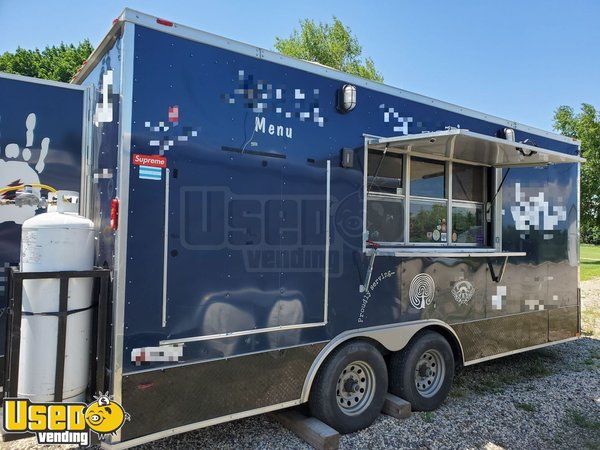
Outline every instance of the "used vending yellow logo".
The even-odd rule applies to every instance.
[[[77,444],[81,446],[90,446],[90,434],[92,430],[102,440],[107,436],[118,431],[129,417],[120,404],[110,399],[109,395],[101,395],[88,405],[84,403],[34,403],[26,399],[4,399],[4,421],[3,425],[6,432],[23,433],[36,433],[38,444]]]

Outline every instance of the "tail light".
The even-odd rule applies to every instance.
[[[119,208],[119,200],[118,198],[114,198],[111,202],[110,217],[110,225],[113,230],[117,230],[118,226]]]

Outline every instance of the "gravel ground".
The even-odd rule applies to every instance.
[[[593,335],[596,339],[600,339],[600,279],[595,279],[593,280],[585,281],[580,283],[581,288],[582,308],[582,330],[585,335]]]
[[[344,449],[439,449],[444,448],[477,449],[600,449],[600,279],[582,282],[582,322],[586,338],[465,368],[457,374],[450,396],[441,408],[431,413],[415,413],[408,419],[398,420],[382,415],[369,429],[341,437],[340,447]],[[311,448],[268,416],[259,416],[180,435],[138,447],[142,450],[183,448],[238,449],[278,449],[282,448],[309,449]],[[11,450],[31,448],[36,440],[28,439],[0,445]]]

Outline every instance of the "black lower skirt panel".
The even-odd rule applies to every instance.
[[[125,424],[122,430],[122,441],[182,426],[241,412],[300,399],[305,378],[314,360],[325,344],[322,343],[183,366],[123,376],[122,393],[123,408],[131,415],[131,420]]]

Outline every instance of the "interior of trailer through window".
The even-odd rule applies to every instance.
[[[487,245],[485,216],[486,198],[489,189],[487,172],[488,168],[480,164],[458,163],[451,160],[443,160],[399,154],[392,151],[369,149],[367,161],[367,223],[368,239],[380,245],[459,246],[472,246],[483,247]]]

